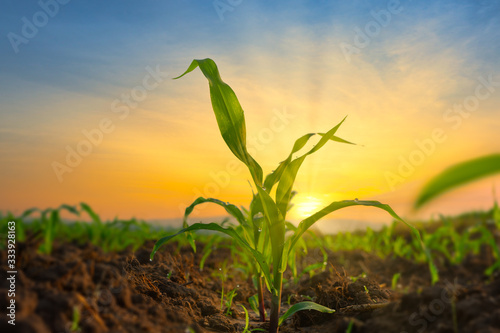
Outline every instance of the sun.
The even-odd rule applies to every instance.
[[[305,196],[297,196],[292,202],[294,205],[291,212],[293,216],[302,219],[307,217],[313,214],[325,206],[324,201],[314,196],[309,195]]]

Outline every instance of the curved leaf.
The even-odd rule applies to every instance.
[[[313,224],[323,217],[337,210],[352,206],[372,206],[384,210],[389,213],[392,217],[408,226],[416,239],[417,239],[427,259],[433,284],[439,280],[438,271],[432,260],[430,253],[424,244],[417,229],[405,221],[395,213],[389,205],[381,203],[377,201],[343,200],[343,201],[334,202],[314,214],[303,220],[299,224],[296,232],[287,242],[287,251],[289,253],[303,233],[309,229]]]
[[[196,223],[186,228],[181,229],[180,231],[172,235],[166,236],[162,238],[156,242],[150,255],[150,260],[152,260],[155,254],[161,246],[176,236],[185,232],[199,230],[208,230],[217,231],[225,234],[229,236],[233,239],[246,250],[250,252],[258,263],[261,268],[264,275],[271,285],[270,268],[262,254],[251,247],[234,229],[230,228],[224,228],[219,225],[215,223],[203,224],[205,223]]]
[[[92,220],[98,224],[100,224],[102,223],[98,215],[92,210],[90,206],[85,203],[81,202],[83,203],[80,203],[81,208],[90,216]]]
[[[308,301],[304,301],[304,302],[297,303],[291,306],[279,319],[279,324],[277,325],[281,326],[284,321],[288,318],[294,314],[299,311],[308,310],[314,310],[325,313],[332,313],[336,311],[334,310],[319,304],[312,302]]]
[[[79,216],[80,213],[75,206],[67,205],[68,204],[63,204],[57,209],[62,210],[66,210],[78,216]]]
[[[247,224],[242,212],[238,207],[232,204],[214,198],[210,198],[198,197],[190,206],[185,209],[184,217],[184,221],[186,221],[188,216],[192,213],[193,209],[198,205],[207,202],[216,204],[222,207],[242,225],[246,225]]]
[[[235,218],[242,227],[242,233],[247,241],[250,241],[250,245],[254,246],[253,239],[249,233],[251,232],[252,226],[249,225],[242,212],[238,207],[232,204],[213,198],[208,198],[198,197],[190,206],[186,208],[183,221],[183,227],[185,228],[189,226],[187,222],[188,217],[196,206],[203,203],[213,203],[218,205],[224,208],[226,212]],[[196,252],[196,246],[194,240],[192,236],[189,232],[186,232],[188,241],[195,252]]]
[[[25,210],[19,218],[20,220],[24,219],[33,213],[37,211],[39,211],[39,209],[37,208],[32,208]]]
[[[453,188],[483,177],[500,172],[500,154],[493,154],[475,159],[466,161],[449,168],[434,178],[425,186],[419,194],[414,204],[414,208],[417,209],[421,207],[428,202],[439,196],[443,193]]]

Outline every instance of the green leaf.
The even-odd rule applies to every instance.
[[[343,139],[336,136],[332,136],[330,140],[335,141],[340,143],[344,143],[349,144],[356,145],[356,144],[349,141]],[[323,133],[317,133],[322,136],[326,134]]]
[[[80,215],[80,213],[75,206],[71,206],[66,204],[64,204],[59,207],[59,210],[63,210],[63,209],[68,211],[78,216]]]
[[[254,181],[258,185],[262,185],[263,172],[260,166],[247,151],[246,144],[246,131],[244,113],[242,108],[234,92],[231,87],[222,81],[217,67],[215,63],[211,58],[199,60],[194,59],[188,69],[181,75],[174,79],[177,79],[199,67],[202,72],[209,82],[210,93],[213,110],[222,136],[227,145],[234,155],[248,167]]]
[[[24,219],[36,211],[40,211],[39,210],[38,208],[31,208],[26,210],[25,210],[19,218],[20,220]]]
[[[269,194],[272,188],[280,179],[285,169],[291,161],[294,153],[298,151],[303,148],[310,138],[316,134],[314,133],[309,133],[296,140],[292,149],[292,150],[287,158],[279,164],[278,168],[266,177],[264,184],[264,187]]]
[[[294,314],[299,311],[308,310],[314,310],[325,313],[332,313],[336,311],[334,310],[319,304],[312,302],[308,301],[304,301],[304,302],[297,303],[291,306],[279,319],[279,324],[277,325],[281,326],[284,321],[288,318]]]
[[[245,326],[243,330],[243,333],[251,332],[248,330],[249,322],[249,315],[247,310],[243,305],[239,305],[243,308],[245,315]]]
[[[276,202],[283,216],[285,216],[296,176],[300,167],[307,156],[317,151],[325,145],[334,135],[346,118],[345,117],[342,121],[325,134],[324,134],[320,140],[316,145],[303,155],[288,164],[280,177],[278,187],[276,193]]]
[[[184,220],[186,222],[187,217],[191,214],[193,210],[197,205],[208,202],[216,204],[222,207],[242,225],[246,225],[247,224],[244,216],[240,209],[236,206],[228,202],[224,202],[218,199],[210,198],[198,197],[190,206],[185,209]]]
[[[266,262],[266,260],[262,254],[254,249],[232,228],[224,228],[219,225],[215,223],[203,224],[205,223],[196,223],[186,228],[181,229],[180,231],[172,235],[166,236],[162,238],[156,242],[150,255],[150,259],[152,260],[155,254],[161,246],[176,236],[185,232],[199,230],[208,230],[217,231],[225,234],[229,236],[234,240],[241,246],[246,250],[250,252],[260,266],[265,277],[269,281],[271,281],[270,270],[269,266]]]
[[[90,207],[90,206],[85,203],[81,202],[83,203],[80,203],[81,208],[90,216],[92,220],[98,224],[100,224],[102,223],[99,217]]]
[[[239,208],[232,204],[228,202],[224,202],[220,200],[212,198],[208,198],[198,197],[192,204],[185,209],[183,221],[183,226],[184,228],[188,227],[187,219],[197,205],[208,202],[216,204],[222,207],[241,224],[244,228],[245,233],[246,231],[245,227],[249,228],[249,227],[242,213]],[[193,238],[190,232],[186,232],[187,239],[192,248],[195,253],[196,251],[196,246]]]
[[[377,201],[344,200],[332,203],[326,207],[305,219],[300,222],[295,233],[287,242],[288,252],[292,249],[298,240],[302,235],[305,232],[315,223],[320,219],[333,212],[340,209],[352,206],[372,206],[384,210],[389,213],[392,217],[408,226],[416,239],[417,239],[427,259],[433,284],[439,280],[438,271],[432,260],[430,253],[424,244],[417,229],[405,221],[395,213],[389,205],[381,203]]]
[[[271,173],[272,174],[267,175],[264,183],[264,187],[269,194],[272,188],[276,183],[280,181],[281,176],[288,165],[291,161],[294,153],[298,152],[301,149],[306,145],[309,139],[313,136],[317,134],[323,136],[328,135],[324,133],[309,133],[304,135],[295,141],[293,148],[288,157],[283,161],[279,164],[278,168]],[[340,138],[333,135],[329,136],[330,140],[343,143],[355,144]]]
[[[431,180],[422,190],[419,194],[414,204],[415,209],[421,208],[425,204],[449,190],[456,187],[477,179],[496,173],[500,173],[500,154],[493,154],[460,163],[449,168]]]
[[[275,269],[282,266],[283,254],[283,248],[285,241],[285,221],[276,204],[265,190],[257,186],[258,193],[260,197],[265,219],[268,225],[269,231],[269,235],[271,242],[271,248],[273,260],[273,264],[275,268],[273,273],[276,279],[279,274],[282,274],[279,269]]]

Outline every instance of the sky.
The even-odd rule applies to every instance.
[[[180,1],[94,1],[60,0],[22,1],[6,0],[0,15],[0,211],[18,214],[31,207],[45,208],[86,202],[103,218],[177,219],[197,196],[213,197],[247,207],[252,194],[249,174],[222,141],[211,106],[207,81],[198,69],[177,80],[171,80],[184,72],[193,59],[212,58],[217,64],[223,80],[233,88],[245,112],[248,149],[268,174],[289,154],[295,139],[307,133],[326,132],[347,116],[337,135],[357,145],[331,143],[306,159],[297,179],[295,205],[290,217],[297,221],[333,201],[348,199],[378,200],[391,205],[404,218],[417,219],[491,208],[494,199],[493,188],[500,192],[500,177],[493,176],[448,193],[415,214],[411,208],[418,192],[430,178],[457,162],[500,151],[500,1],[260,1],[254,0]],[[377,224],[392,220],[385,214],[363,206],[337,212],[327,217],[347,226],[360,221]],[[222,215],[221,208],[206,205],[195,211],[196,219]]]

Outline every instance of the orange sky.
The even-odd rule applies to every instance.
[[[298,219],[336,199],[375,199],[391,205],[400,215],[413,218],[428,217],[437,212],[456,213],[473,209],[489,209],[493,203],[492,187],[500,188],[500,177],[491,177],[444,196],[417,215],[412,215],[410,208],[417,192],[428,179],[454,163],[500,150],[500,68],[487,51],[487,42],[478,33],[456,35],[446,30],[464,17],[452,17],[443,10],[437,17],[425,17],[423,8],[408,8],[414,12],[402,12],[409,20],[394,21],[362,51],[347,58],[340,45],[354,40],[353,28],[374,19],[360,14],[353,22],[281,22],[279,31],[268,30],[264,36],[250,9],[245,12],[243,8],[221,24],[237,29],[231,36],[238,45],[234,48],[222,41],[223,32],[212,35],[213,43],[173,40],[165,47],[139,39],[144,47],[131,56],[109,60],[108,66],[84,70],[70,81],[33,78],[28,75],[11,75],[3,93],[0,129],[1,168],[0,181],[2,188],[0,210],[18,214],[30,207],[44,208],[86,202],[103,217],[156,219],[181,217],[184,209],[199,195],[211,196],[240,205],[248,205],[251,194],[248,173],[223,143],[211,107],[207,82],[198,69],[179,80],[170,80],[185,71],[193,58],[212,57],[218,64],[223,80],[234,89],[245,111],[248,147],[267,174],[288,155],[295,139],[308,132],[325,132],[347,116],[337,135],[358,146],[330,143],[305,161],[297,179],[296,207],[291,218]],[[388,216],[366,208],[352,208],[330,215],[334,218],[381,222],[391,220]],[[9,61],[18,65],[42,52],[35,42]],[[224,211],[207,205],[196,213],[201,217],[220,215]],[[54,75],[70,75],[72,68],[50,63]],[[108,52],[86,48],[89,58],[100,59]],[[483,32],[498,41],[497,30],[487,26]],[[84,57],[74,61],[84,68],[87,61]],[[41,62],[50,60],[38,56]]]

